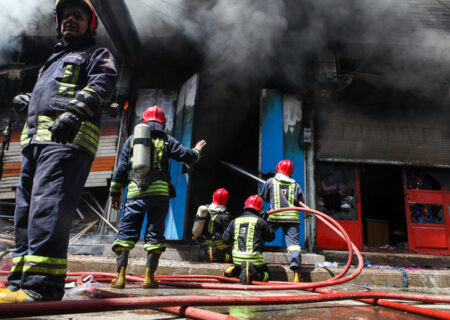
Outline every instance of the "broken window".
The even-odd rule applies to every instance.
[[[316,174],[317,172],[317,198],[318,210],[325,213],[334,219],[339,220],[358,220],[357,204],[356,197],[356,183],[355,168],[347,165],[333,164],[318,164]]]
[[[444,209],[442,205],[430,204],[424,204],[410,203],[409,205],[411,222],[414,223],[438,224],[445,224],[444,213]]]
[[[446,179],[439,179],[440,176],[439,171],[432,171],[424,169],[418,168],[411,168],[406,171],[407,179],[407,183],[408,189],[436,190],[441,190],[441,182],[438,180],[444,180]]]

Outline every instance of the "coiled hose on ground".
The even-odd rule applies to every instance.
[[[444,297],[378,292],[340,292],[321,288],[344,283],[351,280],[359,275],[363,267],[363,259],[361,254],[342,227],[334,220],[325,214],[316,210],[311,209],[301,203],[301,207],[290,208],[290,210],[297,210],[310,213],[329,227],[347,242],[349,256],[345,268],[337,275],[329,280],[310,283],[292,283],[279,281],[255,282],[251,285],[238,285],[239,280],[219,276],[201,275],[168,275],[156,277],[162,286],[224,290],[307,290],[321,295],[265,296],[186,296],[130,297],[124,294],[102,289],[91,289],[92,293],[96,292],[105,298],[101,299],[13,304],[6,304],[0,305],[0,318],[95,312],[142,309],[148,308],[198,319],[239,319],[235,317],[196,308],[192,306],[233,306],[294,304],[346,300],[357,300],[368,304],[381,306],[438,319],[450,319],[450,313],[386,300],[390,299],[431,303],[450,303],[450,297]],[[116,275],[109,273],[87,273],[73,272],[67,274],[67,282],[75,281],[82,286],[85,277],[89,276],[94,280],[100,282],[110,282]],[[344,277],[351,265],[354,252],[358,260],[358,265],[353,273]],[[134,282],[142,282],[144,277],[136,276],[127,276],[127,281]],[[270,214],[285,209],[279,209],[268,212]],[[8,272],[0,272],[1,275]]]

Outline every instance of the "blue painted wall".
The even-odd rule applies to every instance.
[[[290,119],[288,113],[293,109],[283,105],[283,94],[276,90],[266,89],[262,91],[261,114],[261,133],[260,168],[260,173],[275,172],[275,168],[278,162],[283,159],[288,159],[292,161],[294,165],[294,172],[293,177],[300,185],[304,191],[305,184],[304,169],[305,169],[304,154],[301,138],[302,128],[301,123],[285,123],[284,118]],[[267,245],[275,246],[286,246],[281,228],[276,233],[276,239]],[[304,248],[304,217],[301,213],[300,222],[301,220],[300,235],[300,245]],[[269,210],[269,203],[265,203],[264,209]]]

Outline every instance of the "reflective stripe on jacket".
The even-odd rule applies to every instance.
[[[264,245],[265,241],[273,241],[275,237],[275,233],[271,226],[267,222],[250,211],[245,211],[242,216],[232,221],[223,235],[223,240],[225,244],[229,244],[233,243],[232,255],[234,264],[240,265],[245,262],[250,262],[255,265],[261,265],[266,263],[263,257],[262,253],[264,249]]]
[[[88,121],[82,122],[82,124],[72,144],[81,147],[88,150],[94,157],[98,148],[100,136],[100,130],[98,126]],[[49,130],[53,123],[56,119],[56,117],[42,116],[38,116],[38,123],[37,132],[33,135],[28,135],[29,128],[26,122],[21,135],[21,144],[22,148],[31,143],[31,142],[40,143],[46,143],[51,142],[51,133]]]
[[[295,182],[288,182],[280,181],[274,178],[269,178],[266,182],[261,193],[261,196],[264,201],[270,201],[270,205],[272,210],[297,206],[299,201],[303,201],[303,193],[300,186]],[[299,222],[299,212],[295,210],[285,210],[269,215],[268,221],[277,222]]]
[[[66,46],[60,43],[56,45],[55,51],[49,58],[39,72],[38,78],[31,95],[26,122],[21,139],[22,146],[35,143],[40,144],[58,144],[51,141],[49,128],[58,115],[66,111],[67,104],[72,100],[79,91],[87,91],[96,97],[100,105],[109,100],[115,91],[115,84],[118,77],[118,73],[114,59],[110,52],[105,48],[96,47],[94,38],[86,36],[73,41]],[[82,148],[95,155],[98,144],[99,128],[102,109],[100,107],[96,114],[84,122],[82,127],[73,143],[66,145],[77,148]]]
[[[140,191],[135,182],[128,180],[130,171],[132,166],[132,148],[133,134],[126,141],[122,149],[119,160],[112,179],[110,190],[111,195],[119,195],[122,188],[128,184],[127,198],[141,198],[158,195],[161,196],[169,196],[169,185],[170,181],[158,180],[152,182],[146,190]],[[200,154],[197,150],[185,147],[173,137],[167,134],[167,157],[178,161],[182,161],[190,164],[196,162],[200,158]],[[168,161],[162,161],[160,164],[161,172],[169,177],[169,172]]]

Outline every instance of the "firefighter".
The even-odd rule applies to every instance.
[[[232,221],[223,235],[223,242],[226,244],[233,244],[232,256],[234,265],[229,267],[225,272],[225,276],[230,277],[239,277],[241,284],[251,284],[252,280],[267,282],[270,278],[270,273],[262,254],[265,242],[269,242],[275,240],[275,233],[271,226],[259,215],[263,206],[263,200],[257,195],[252,195],[246,199],[244,207],[244,213],[239,217]]]
[[[264,201],[270,201],[270,206],[272,210],[288,207],[298,206],[299,202],[304,202],[304,197],[300,186],[291,177],[294,168],[291,160],[282,160],[277,164],[275,177],[268,179],[261,192],[261,196]],[[275,231],[281,227],[284,234],[288,252],[290,269],[294,272],[294,282],[300,282],[301,254],[301,248],[299,242],[299,212],[295,210],[286,210],[269,215],[268,221],[272,226]]]
[[[107,49],[95,46],[95,30],[97,26],[97,18],[92,5],[88,0],[58,0],[55,4],[56,28],[61,41],[56,45],[54,52],[39,71],[38,79],[30,96],[25,94],[13,100],[14,108],[19,111],[27,112],[26,123],[21,136],[21,142],[23,158],[20,178],[16,193],[15,224],[15,248],[12,255],[13,266],[8,277],[9,287],[0,293],[0,302],[15,302],[61,300],[64,294],[64,285],[67,267],[67,255],[70,227],[75,213],[99,143],[99,127],[102,108],[110,99],[115,90],[115,85],[118,75],[114,58]]]
[[[223,262],[227,263],[231,261],[231,246],[223,243],[222,236],[231,221],[231,216],[226,209],[226,205],[229,198],[228,190],[221,188],[215,191],[213,195],[212,203],[207,206],[200,206],[196,216],[196,220],[193,229],[194,238],[201,242],[199,261],[218,262]],[[199,233],[202,234],[198,237],[194,236]],[[202,213],[206,213],[204,217],[201,217]]]
[[[121,289],[125,287],[125,277],[128,261],[129,251],[134,248],[135,244],[138,240],[145,213],[148,213],[144,248],[147,252],[147,258],[145,276],[143,284],[144,288],[158,288],[158,283],[154,278],[154,274],[158,266],[160,256],[165,250],[165,221],[169,208],[169,197],[174,197],[174,191],[170,181],[169,168],[169,158],[191,164],[199,160],[201,151],[206,144],[205,140],[198,141],[193,149],[182,146],[175,138],[165,132],[165,115],[162,109],[155,105],[146,109],[143,114],[143,124],[136,125],[135,134],[128,138],[122,149],[117,167],[112,178],[110,189],[112,207],[116,209],[120,208],[120,196],[122,187],[127,186],[128,190],[122,217],[119,223],[119,229],[111,249],[116,253],[117,265],[117,276],[111,283],[111,287]],[[144,177],[137,177],[132,165],[146,156],[149,160],[149,166],[148,171]],[[147,131],[148,139],[135,136],[138,125]],[[143,152],[135,152],[142,147]]]

